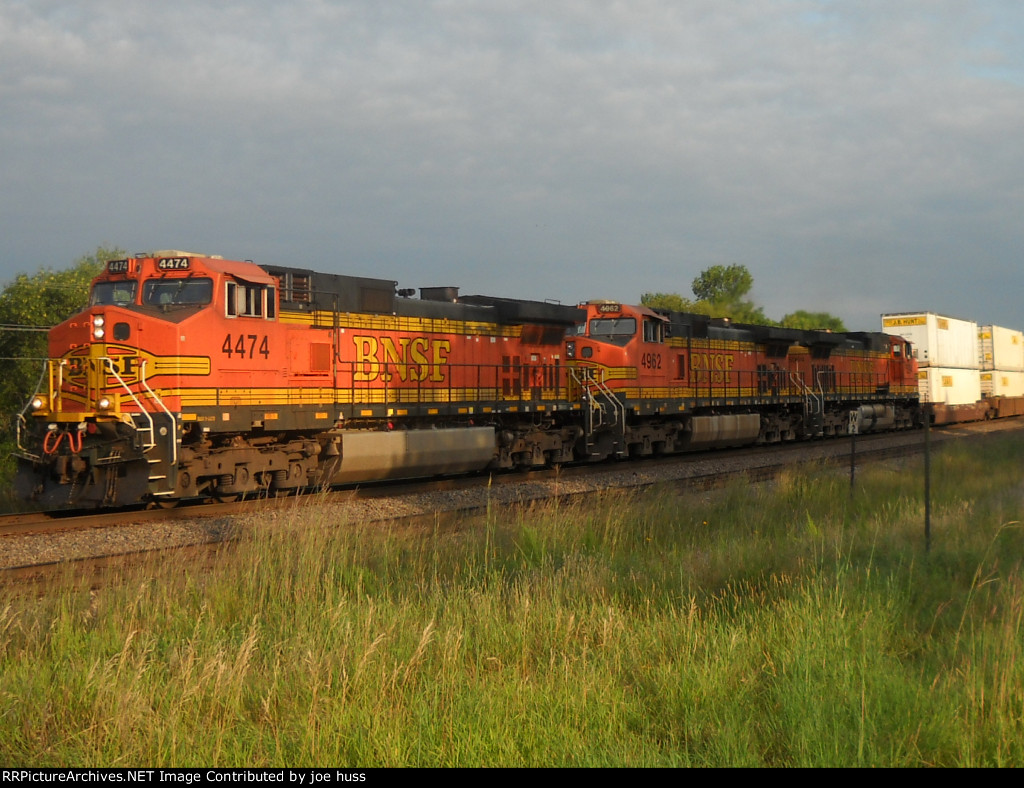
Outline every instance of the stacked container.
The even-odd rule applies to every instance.
[[[995,326],[982,326],[978,331],[981,374],[981,390],[983,395],[987,397],[999,396],[1010,397],[1024,396],[1024,335],[1021,331]]]
[[[885,333],[901,336],[912,343],[919,367],[919,391],[922,401],[952,405],[972,404],[981,400],[981,377],[979,353],[979,331],[976,323],[929,312],[882,314],[882,328]]]

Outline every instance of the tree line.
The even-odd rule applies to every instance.
[[[840,332],[847,331],[841,319],[826,312],[815,312],[800,310],[787,314],[778,322],[767,317],[762,308],[747,298],[753,286],[753,277],[745,266],[737,264],[711,266],[703,271],[690,284],[695,299],[690,299],[675,293],[649,292],[641,295],[641,304],[650,308],[728,318],[736,322],[761,325],[772,325],[801,329],[822,329]]]
[[[14,466],[10,453],[15,448],[15,420],[25,407],[28,400],[36,391],[43,371],[43,362],[47,357],[47,330],[87,305],[90,281],[101,271],[106,260],[126,257],[126,251],[120,248],[99,246],[95,252],[78,258],[69,268],[62,270],[43,267],[34,274],[20,274],[0,291],[0,362],[3,373],[0,377],[0,482],[10,478]]]

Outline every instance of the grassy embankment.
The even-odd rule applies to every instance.
[[[711,494],[676,496],[671,491],[602,495],[583,505],[491,512],[470,527],[411,535],[351,524],[338,528],[315,508],[299,507],[220,555],[208,572],[172,556],[148,571],[131,570],[100,591],[72,590],[39,599],[10,597],[0,607],[0,763],[34,765],[677,766],[1024,765],[1024,601],[1022,509],[1024,442],[1006,437],[973,449],[947,448],[933,460],[933,546],[924,553],[921,467],[862,469],[853,499],[842,473],[792,473],[772,487],[735,486]]]

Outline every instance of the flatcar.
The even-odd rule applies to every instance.
[[[843,334],[737,325],[696,315],[660,312],[610,301],[591,301],[574,306],[487,296],[461,296],[453,286],[399,291],[396,281],[237,261],[174,250],[109,261],[91,288],[88,307],[51,330],[41,385],[18,420],[16,493],[49,509],[165,504],[196,498],[227,500],[251,494],[281,495],[314,486],[539,466],[909,427],[917,420],[916,363],[905,340],[883,334]]]

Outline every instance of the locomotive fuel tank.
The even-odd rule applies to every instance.
[[[895,408],[889,404],[870,404],[859,406],[855,412],[858,432],[862,433],[879,430],[891,429],[895,423],[896,417]]]
[[[328,436],[337,449],[336,461],[328,464],[326,481],[331,484],[345,484],[381,480],[467,473],[484,469],[495,460],[495,432],[493,427],[469,427],[431,430],[401,430],[389,432],[352,430],[331,431]]]

